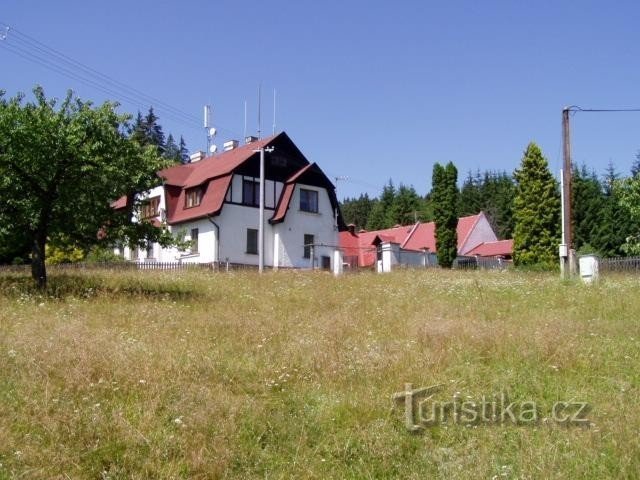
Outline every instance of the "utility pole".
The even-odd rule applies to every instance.
[[[563,109],[562,114],[563,159],[563,168],[561,180],[562,196],[562,242],[559,249],[559,253],[561,260],[561,271],[564,279],[572,275],[575,268],[571,259],[572,242],[571,207],[571,191],[572,175],[571,154],[569,117],[571,109],[568,107]]]
[[[259,195],[260,196],[259,203],[259,218],[258,241],[258,265],[259,273],[263,273],[264,269],[264,221],[265,179],[265,151],[269,153],[273,152],[274,148],[272,147],[263,147],[258,150],[254,150],[255,153],[260,153],[260,172]]]

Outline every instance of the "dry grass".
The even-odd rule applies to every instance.
[[[594,288],[561,282],[553,275],[522,273],[411,271],[383,275],[365,274],[335,279],[328,275],[296,272],[219,274],[193,273],[96,273],[54,277],[48,295],[33,293],[25,276],[4,273],[0,278],[0,478],[32,478],[637,478],[640,474],[639,362],[640,358],[640,283],[632,278],[606,279]],[[475,399],[505,390],[513,400],[534,400],[547,408],[556,400],[582,400],[591,403],[590,427],[563,427],[551,422],[528,426],[442,425],[413,436],[404,429],[402,409],[394,408],[390,397],[408,381],[417,386],[445,384],[445,397],[457,392]]]

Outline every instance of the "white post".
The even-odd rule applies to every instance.
[[[262,273],[264,269],[264,188],[265,174],[264,170],[265,154],[264,147],[260,149],[260,176],[259,193],[260,197],[259,202],[259,223],[258,240],[259,272]]]
[[[334,251],[333,260],[333,272],[335,276],[340,276],[343,272],[343,257],[342,252],[337,247]]]

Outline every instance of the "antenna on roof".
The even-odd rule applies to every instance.
[[[275,135],[276,131],[276,90],[274,87],[273,94],[273,130],[272,134]]]
[[[258,93],[258,128],[257,132],[259,140],[261,137],[261,83],[259,84]]]
[[[245,98],[244,103],[244,137],[246,140],[247,136],[247,102]]]
[[[212,110],[210,105],[204,105],[204,126],[206,134],[207,142],[207,151],[213,154],[216,152],[217,148],[215,144],[213,144],[213,139],[217,132],[215,128],[211,126],[212,120]]]

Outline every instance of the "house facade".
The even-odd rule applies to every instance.
[[[304,268],[311,267],[332,268],[339,231],[346,229],[340,213],[334,186],[317,164],[309,162],[287,135],[282,133],[260,140],[249,137],[244,145],[239,146],[234,142],[227,151],[205,158],[192,157],[192,163],[173,166],[158,173],[164,184],[141,195],[142,205],[138,216],[157,225],[165,225],[175,235],[191,242],[191,248],[182,251],[175,248],[162,248],[157,244],[148,245],[146,249],[123,247],[117,251],[126,258],[135,261],[185,262],[206,263],[215,262],[250,265],[258,265],[259,185],[260,150],[265,148],[264,219],[264,263],[267,267]],[[113,206],[124,209],[127,199],[121,199]]]

